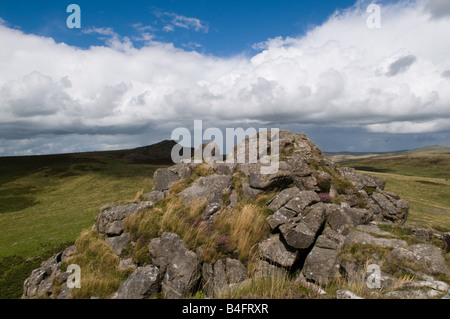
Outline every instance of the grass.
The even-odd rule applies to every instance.
[[[353,167],[358,170],[373,172],[384,173],[408,176],[424,177],[427,178],[450,179],[450,156],[447,154],[417,154],[415,155],[406,155],[386,157],[381,158],[364,160],[341,163],[344,165]]]
[[[393,250],[389,248],[385,248],[373,245],[367,244],[359,244],[353,243],[344,249],[341,254],[342,261],[346,261],[358,264],[359,265],[364,265],[368,260],[372,260],[377,255],[378,259],[385,260],[387,255]]]
[[[280,276],[271,275],[273,276],[260,276],[254,277],[238,285],[237,288],[225,290],[219,297],[225,299],[319,299],[323,297],[314,289],[303,284],[303,283],[292,278],[288,275]]]
[[[78,299],[87,299],[93,296],[100,298],[110,298],[114,292],[116,292],[122,282],[131,274],[132,270],[118,270],[119,260],[110,247],[98,234],[91,230],[87,230],[82,233],[75,243],[77,247],[77,253],[66,262],[69,264],[78,264],[82,270],[81,277],[81,288],[72,290],[71,298]]]
[[[147,164],[132,164],[113,158],[77,154],[32,157],[0,158],[0,227],[6,231],[0,232],[0,298],[20,298],[23,282],[40,263],[77,240],[80,251],[71,261],[80,265],[84,271],[82,277],[82,287],[73,297],[82,298],[110,296],[130,272],[118,270],[118,260],[98,235],[86,230],[79,236],[83,229],[90,229],[101,205],[121,199],[139,200],[142,194],[150,191],[153,185],[153,173],[160,166]],[[242,183],[247,179],[242,172],[234,173],[232,183],[241,202],[232,209],[221,209],[213,225],[208,225],[201,221],[200,216],[205,204],[200,202],[186,208],[175,195],[199,177],[213,173],[206,165],[198,165],[190,178],[174,184],[169,197],[150,210],[133,215],[125,222],[125,227],[134,237],[137,247],[128,249],[123,253],[142,266],[152,261],[147,247],[151,238],[160,236],[163,231],[173,231],[180,235],[190,249],[202,248],[204,260],[210,262],[229,256],[250,264],[254,257],[257,243],[269,235],[265,220],[269,212],[265,204],[275,193],[262,195],[252,202],[242,201]],[[442,154],[425,155],[421,154],[353,162],[344,165],[354,167],[363,173],[369,173],[380,177],[386,181],[386,190],[395,192],[410,203],[411,207],[407,222],[422,227],[450,232],[450,156]],[[290,278],[279,281],[260,278],[249,283],[238,293],[242,297],[253,295],[263,298],[289,298],[297,288]],[[362,264],[373,257],[374,253],[384,257],[388,251],[351,248],[344,257]],[[332,186],[342,193],[350,186],[348,181],[332,174]],[[316,163],[312,163],[316,170],[327,170]],[[403,269],[400,276],[409,276]],[[396,236],[408,236],[394,231]],[[447,253],[446,259],[450,266],[450,257]],[[333,202],[340,201],[339,195]]]
[[[57,250],[62,251],[61,243],[73,243],[83,229],[91,228],[100,207],[107,203],[122,199],[133,199],[138,191],[143,189],[148,192],[153,188],[153,172],[160,166],[147,164],[130,164],[121,160],[108,158],[98,158],[94,155],[75,155],[62,155],[4,158],[0,158],[0,228],[0,261],[3,277],[0,286],[0,298],[21,298],[23,282],[33,269]]]
[[[256,244],[269,235],[269,228],[265,220],[267,216],[265,211],[258,206],[253,204],[243,204],[231,210],[222,213],[219,217],[214,226],[218,229],[220,233],[225,234],[229,237],[232,245],[237,249],[239,258],[242,262],[246,263],[253,258],[256,252]]]
[[[269,232],[265,219],[267,215],[265,210],[254,204],[241,204],[230,210],[223,210],[219,212],[219,216],[212,225],[208,224],[200,218],[205,206],[204,202],[198,201],[188,206],[184,205],[179,197],[170,197],[155,208],[132,215],[125,220],[124,231],[130,232],[136,244],[132,257],[135,262],[142,264],[142,260],[147,261],[148,256],[141,256],[148,252],[148,245],[151,239],[159,236],[164,232],[174,232],[180,236],[188,248],[195,251],[198,247],[202,248],[204,262],[214,263],[218,259],[232,255],[236,249],[240,261],[247,262],[255,252],[256,244],[262,239],[268,236]]]

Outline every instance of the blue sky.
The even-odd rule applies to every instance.
[[[223,1],[219,0],[201,1],[32,1],[0,1],[0,152],[0,156],[58,153],[130,148],[170,139],[173,129],[181,127],[191,129],[195,120],[203,120],[203,128],[279,128],[306,133],[323,151],[387,151],[416,148],[427,145],[450,145],[450,13],[450,0],[378,0],[379,26],[370,9],[371,0],[315,1]],[[73,2],[81,7],[81,29],[67,29],[67,6]]]
[[[57,41],[84,48],[94,45],[101,45],[102,41],[95,36],[84,34],[83,30],[90,27],[113,27],[114,31],[124,36],[139,36],[136,25],[149,26],[157,41],[172,42],[177,46],[220,56],[239,54],[251,51],[254,44],[279,36],[297,36],[303,34],[310,28],[324,22],[335,10],[350,7],[354,0],[344,0],[304,1],[294,0],[272,1],[249,0],[245,1],[233,0],[213,0],[191,1],[187,0],[131,1],[82,0],[76,1],[57,1],[53,0],[35,1],[25,1],[3,1],[0,5],[0,16],[9,23],[26,32],[53,38]],[[206,28],[199,30],[174,26],[174,31],[164,31],[164,27],[170,25],[172,17],[166,13],[198,19]],[[67,16],[66,11],[67,6],[73,3],[78,4],[82,10],[82,30],[69,30],[65,24]],[[191,46],[194,43],[202,47]]]
[[[103,42],[91,34],[86,34],[82,32],[90,27],[104,28],[113,27],[115,32],[124,36],[135,37],[139,36],[137,24],[150,27],[155,40],[174,43],[178,47],[220,56],[226,56],[245,53],[253,54],[252,45],[279,36],[299,36],[311,28],[324,22],[335,10],[346,8],[354,4],[353,0],[334,0],[312,1],[286,0],[279,1],[241,0],[210,0],[194,1],[190,0],[128,1],[85,0],[57,1],[53,0],[31,1],[20,1],[1,1],[0,6],[0,16],[11,25],[19,28],[25,32],[50,37],[57,41],[84,48],[94,45],[102,45]],[[184,17],[198,19],[205,28],[198,30],[174,26],[174,31],[164,31],[164,27],[171,25],[172,17],[168,13]],[[68,29],[65,24],[67,16],[66,7],[73,3],[78,4],[82,11],[82,29]],[[137,47],[143,43],[136,43]]]

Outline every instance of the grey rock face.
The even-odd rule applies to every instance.
[[[397,248],[390,252],[386,259],[388,263],[389,262],[393,262],[400,267],[406,262],[408,262],[419,266],[425,272],[432,275],[437,274],[445,274],[450,275],[450,271],[446,264],[441,250],[437,247],[432,245],[426,244],[417,244],[406,248],[401,247]]]
[[[123,233],[122,235],[114,237],[109,237],[105,239],[105,242],[110,245],[112,249],[117,256],[120,256],[125,249],[131,241],[130,236],[128,233]]]
[[[279,277],[282,278],[287,275],[288,271],[284,268],[281,268],[266,261],[262,260],[259,260],[256,262],[254,276],[256,278],[275,278]]]
[[[284,224],[290,219],[296,216],[295,212],[286,208],[282,207],[277,211],[273,214],[267,217],[267,221],[273,232],[279,229],[278,228],[278,227]]]
[[[385,294],[388,298],[411,299],[429,299],[438,297],[443,295],[449,291],[448,286],[446,283],[440,281],[436,281],[426,281],[408,282],[396,287],[396,290]],[[447,299],[444,295],[441,299]]]
[[[374,189],[378,188],[383,191],[386,183],[381,179],[375,176],[360,174],[357,173],[355,169],[348,167],[336,168],[340,175],[346,178],[352,182],[355,187],[359,190],[361,190],[365,187],[375,188]]]
[[[153,207],[153,202],[141,202],[139,203],[131,204],[112,207],[99,211],[101,212],[97,215],[95,229],[99,233],[104,234],[111,237],[114,236],[118,236],[123,233],[123,229],[124,219],[129,216],[140,211],[140,210],[147,209]]]
[[[179,252],[172,257],[166,271],[162,285],[162,292],[165,299],[181,299],[191,297],[201,277],[201,273],[200,264],[197,256],[194,252],[187,250]]]
[[[163,233],[161,237],[151,240],[149,247],[149,251],[152,257],[153,264],[160,267],[161,274],[165,274],[162,283],[162,292],[165,299],[173,299],[186,298],[191,296],[200,279],[201,275],[200,263],[196,253],[185,248],[183,241],[175,233]]]
[[[26,279],[23,286],[24,290],[23,298],[26,299],[45,297],[49,297],[52,293],[52,283],[59,266],[61,262],[61,253],[53,256],[49,259],[43,262],[40,267],[32,271],[31,275]]]
[[[201,177],[194,181],[191,186],[190,186],[178,194],[183,200],[187,204],[191,203],[196,200],[204,199],[208,202],[220,199],[222,195],[230,193],[231,189],[231,176],[227,175],[222,175],[214,174],[205,177]]]
[[[206,295],[212,297],[218,297],[220,293],[236,284],[241,282],[246,279],[246,269],[244,265],[238,260],[228,258],[224,259],[220,259],[213,265],[206,263],[203,264],[202,271],[203,285],[203,289]]]
[[[156,294],[159,290],[160,281],[161,281],[159,269],[157,267],[150,265],[138,268],[122,283],[117,292],[113,298],[116,299],[144,299],[152,296]]]
[[[363,209],[344,207],[337,208],[333,207],[329,212],[329,218],[328,223],[332,229],[344,235],[348,234],[349,230],[357,225],[366,224],[370,221],[373,215],[372,211]]]
[[[359,244],[363,245],[365,244],[372,245],[384,248],[391,248],[406,247],[408,246],[406,241],[397,239],[379,238],[374,237],[367,233],[358,231],[352,231],[346,238],[344,242],[344,246],[348,246],[352,244]]]
[[[231,175],[236,172],[237,165],[235,163],[231,164],[227,163],[215,163],[211,165],[213,169],[216,174]]]
[[[249,178],[249,184],[252,188],[257,189],[264,190],[269,189],[275,186],[286,185],[292,182],[291,172],[288,170],[279,169],[276,173],[272,174],[250,173]]]
[[[291,247],[297,249],[307,249],[312,245],[318,233],[325,221],[326,214],[324,205],[318,204],[304,211],[305,216],[293,218],[286,223],[280,226],[280,230],[287,244]]]
[[[144,194],[142,197],[145,201],[150,201],[154,203],[155,204],[161,201],[165,198],[165,195],[163,191],[152,191],[152,192]]]
[[[192,165],[184,163],[180,163],[168,168],[160,168],[155,171],[154,176],[154,191],[164,191],[169,190],[173,183],[181,179],[187,178],[191,175],[192,171]]]
[[[119,269],[124,270],[131,268],[136,269],[137,267],[137,266],[132,260],[132,258],[127,258],[129,259],[124,259],[120,261],[119,265]]]
[[[152,263],[160,268],[161,273],[165,273],[167,267],[170,262],[172,257],[176,254],[181,251],[182,253],[186,249],[182,240],[177,234],[164,232],[160,238],[156,238],[151,240],[149,246],[149,251],[152,258]]]
[[[320,198],[315,191],[300,191],[297,195],[288,202],[284,207],[293,211],[294,211],[299,214],[308,206],[318,202],[320,202]]]
[[[289,188],[285,189],[282,191],[272,199],[268,205],[269,209],[275,212],[278,210],[296,196],[300,191],[297,187],[292,187],[294,188]]]
[[[76,251],[76,246],[74,245],[67,247],[63,252],[61,256],[61,261],[63,262],[67,262],[69,258],[73,257],[75,255]]]
[[[242,185],[243,197],[244,199],[248,199],[253,200],[257,198],[263,191],[261,190],[252,188],[248,183],[244,182]]]
[[[306,278],[322,285],[326,285],[334,277],[338,271],[338,266],[336,260],[338,256],[339,250],[343,243],[345,237],[330,228],[326,228],[321,236],[318,237],[315,245],[306,258],[302,271],[303,274]]]
[[[259,248],[260,256],[268,260],[272,263],[278,264],[283,267],[291,267],[295,262],[298,256],[298,252],[292,248],[288,247],[280,240],[279,236],[273,236],[268,239],[264,241],[259,244]]]
[[[374,192],[371,196],[375,204],[376,204],[380,207],[383,218],[398,224],[403,224],[406,220],[408,214],[409,208],[409,203],[401,199],[397,196],[393,196],[391,193],[381,192]]]

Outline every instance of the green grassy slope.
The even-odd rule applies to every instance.
[[[120,199],[133,200],[138,191],[150,192],[153,186],[153,172],[160,166],[147,164],[133,164],[117,159],[100,157],[94,154],[74,154],[70,155],[61,155],[26,157],[0,158],[0,298],[20,298],[23,281],[36,265],[63,246],[67,246],[77,238],[82,230],[91,227],[100,207],[107,203]]]
[[[395,192],[405,199],[410,202],[411,207],[409,216],[407,222],[416,224],[423,227],[432,228],[445,231],[450,231],[450,155],[442,153],[438,154],[434,153],[426,153],[422,151],[406,155],[373,159],[340,163],[341,166],[348,166],[353,167],[361,172],[378,176],[386,181],[386,190]],[[425,148],[424,150],[428,151],[432,148]]]
[[[410,176],[415,176],[437,178],[450,179],[450,155],[440,154],[432,154],[420,153],[416,155],[413,154],[409,155],[396,156],[346,162],[342,162],[341,165],[350,166],[363,171],[386,173]]]

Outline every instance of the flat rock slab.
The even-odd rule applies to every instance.
[[[397,239],[378,238],[374,237],[367,233],[358,231],[352,231],[346,238],[344,242],[344,246],[348,246],[352,244],[368,245],[372,245],[377,246],[384,248],[392,248],[407,247],[408,245],[406,241]]]
[[[287,203],[299,193],[300,191],[297,187],[293,187],[291,188],[287,188],[282,191],[277,195],[269,202],[268,207],[271,210],[275,212],[278,210]]]
[[[180,192],[179,195],[183,200],[187,204],[191,203],[195,201],[204,199],[208,202],[213,201],[218,198],[221,198],[222,194],[228,194],[231,190],[231,183],[232,177],[228,175],[222,175],[214,174],[210,175],[196,179],[192,184],[192,185]]]
[[[320,202],[320,198],[316,192],[312,191],[301,191],[296,194],[296,196],[291,199],[284,207],[291,210],[297,212],[295,213],[300,214],[306,207],[318,202]]]
[[[442,254],[442,250],[435,246],[427,244],[418,244],[405,248],[401,247],[397,248],[390,252],[386,259],[387,262],[393,262],[401,267],[405,261],[418,265],[425,272],[432,275],[439,274],[443,274],[450,275],[450,271],[446,264],[445,260]]]

